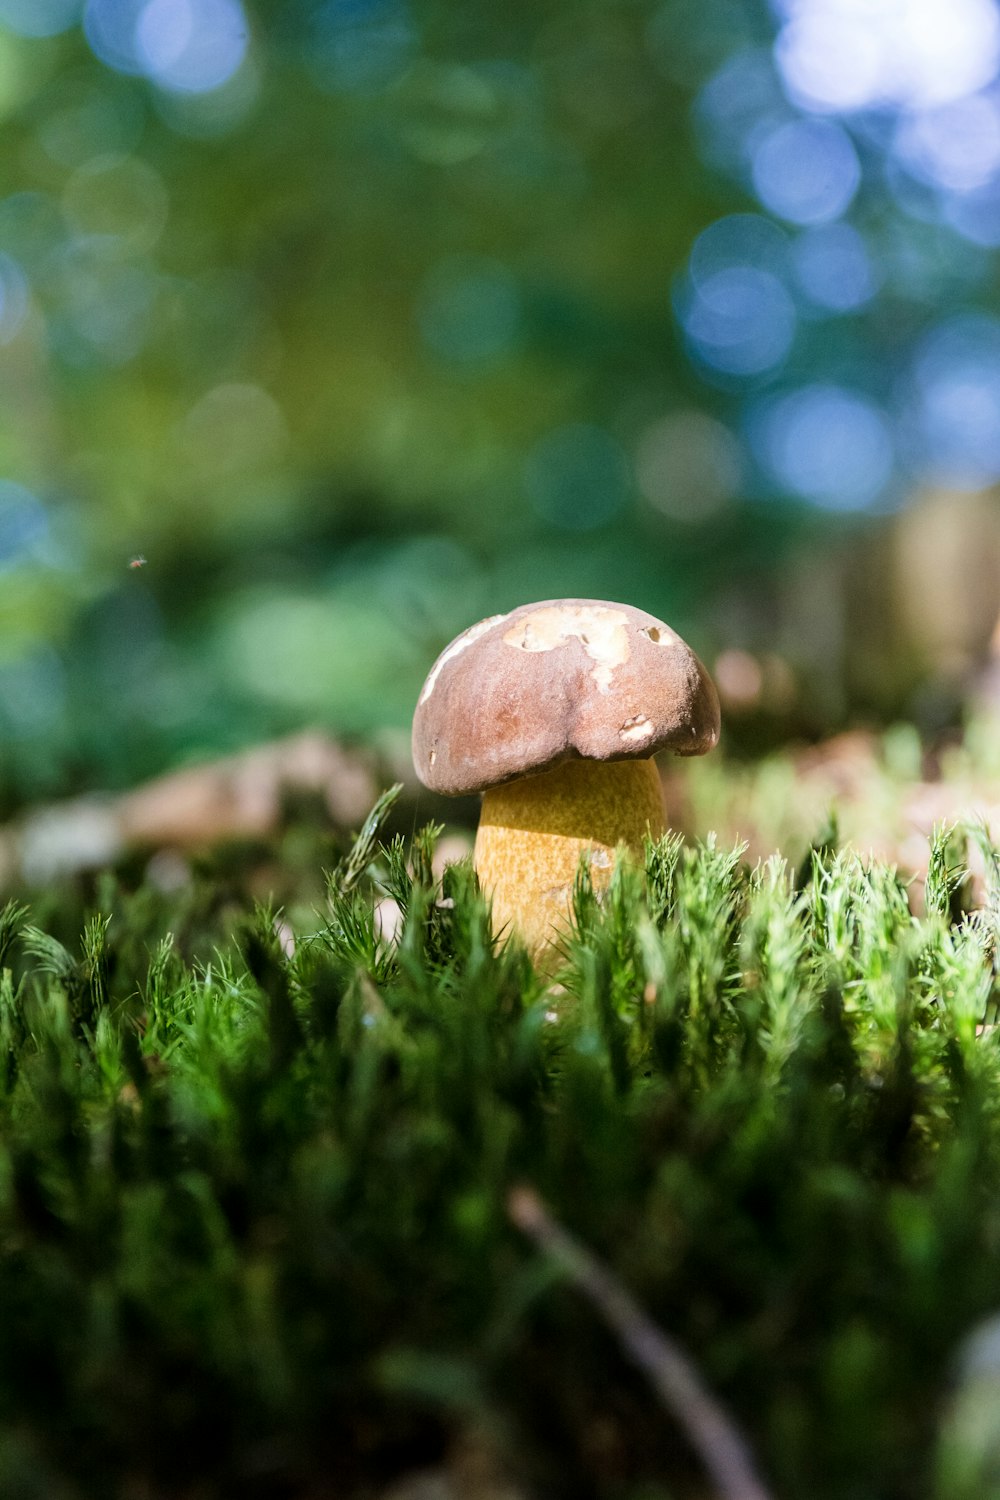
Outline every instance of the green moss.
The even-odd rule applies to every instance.
[[[1000,1281],[1000,1042],[977,1028],[995,1014],[996,861],[987,861],[987,908],[971,916],[956,909],[962,841],[942,834],[934,846],[926,916],[914,919],[895,873],[824,845],[795,879],[779,858],[750,870],[738,848],[686,847],[673,835],[648,848],[646,876],[623,864],[601,904],[580,880],[574,929],[555,982],[539,976],[516,946],[498,946],[468,866],[432,875],[434,831],[378,846],[386,799],[329,879],[326,906],[288,953],[275,912],[210,890],[177,899],[103,889],[104,911],[87,913],[77,943],[53,900],[44,931],[10,904],[0,927],[0,1493],[17,1497],[220,1496],[372,1495],[392,1477],[432,1463],[472,1430],[486,1438],[528,1493],[573,1497],[695,1496],[706,1492],[689,1444],[588,1303],[509,1221],[510,1188],[530,1183],[560,1222],[611,1266],[651,1317],[676,1338],[747,1433],[775,1495],[852,1500],[989,1495],[1000,1446],[979,1382],[963,1407],[955,1357],[962,1339],[996,1308]],[[378,935],[372,903],[387,891],[403,910],[398,941]]]

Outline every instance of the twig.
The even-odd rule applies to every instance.
[[[514,1224],[554,1258],[605,1318],[636,1365],[647,1375],[664,1404],[682,1426],[724,1500],[772,1500],[769,1493],[755,1473],[749,1447],[732,1420],[706,1388],[688,1356],[648,1318],[624,1286],[600,1260],[567,1232],[552,1216],[533,1189],[521,1185],[508,1195],[508,1213]]]

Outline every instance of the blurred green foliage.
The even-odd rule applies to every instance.
[[[766,579],[895,504],[916,461],[890,433],[889,393],[939,305],[988,304],[990,238],[932,217],[910,158],[907,194],[886,189],[889,126],[910,99],[865,100],[846,123],[817,126],[770,54],[784,15],[754,0],[608,0],[449,5],[430,0],[1,0],[0,14],[0,757],[4,801],[85,785],[121,784],[169,763],[316,720],[349,734],[402,725],[435,652],[472,619],[530,598],[575,594],[626,599],[665,615],[706,651],[768,638]],[[991,407],[937,435],[981,460],[968,483],[990,480]],[[793,624],[776,644],[802,673],[807,724],[813,659],[795,659],[803,632]],[[992,323],[969,334],[982,388],[990,387]],[[836,199],[816,201],[811,182],[830,167]],[[951,90],[960,103],[983,81],[971,74]],[[976,42],[963,4],[951,30]]]

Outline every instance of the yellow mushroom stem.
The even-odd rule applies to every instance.
[[[612,872],[616,846],[623,844],[640,856],[646,834],[658,837],[665,829],[662,784],[653,759],[606,762],[570,760],[546,772],[510,782],[485,792],[473,859],[483,890],[492,898],[495,931],[513,930],[536,956],[541,955],[568,925],[573,887],[581,855],[588,854],[594,891],[606,890]]]

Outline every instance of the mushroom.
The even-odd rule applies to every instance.
[[[653,756],[663,748],[685,756],[705,753],[717,743],[721,715],[715,686],[697,657],[669,625],[637,608],[603,601],[568,599],[525,605],[474,624],[442,651],[425,680],[414,716],[412,746],[416,774],[428,788],[446,795],[484,793],[473,859],[482,887],[491,896],[496,925],[514,930],[537,957],[544,953],[567,922],[579,860],[586,855],[596,891],[607,887],[619,843],[640,854],[646,833],[657,836],[666,829],[662,787]]]

